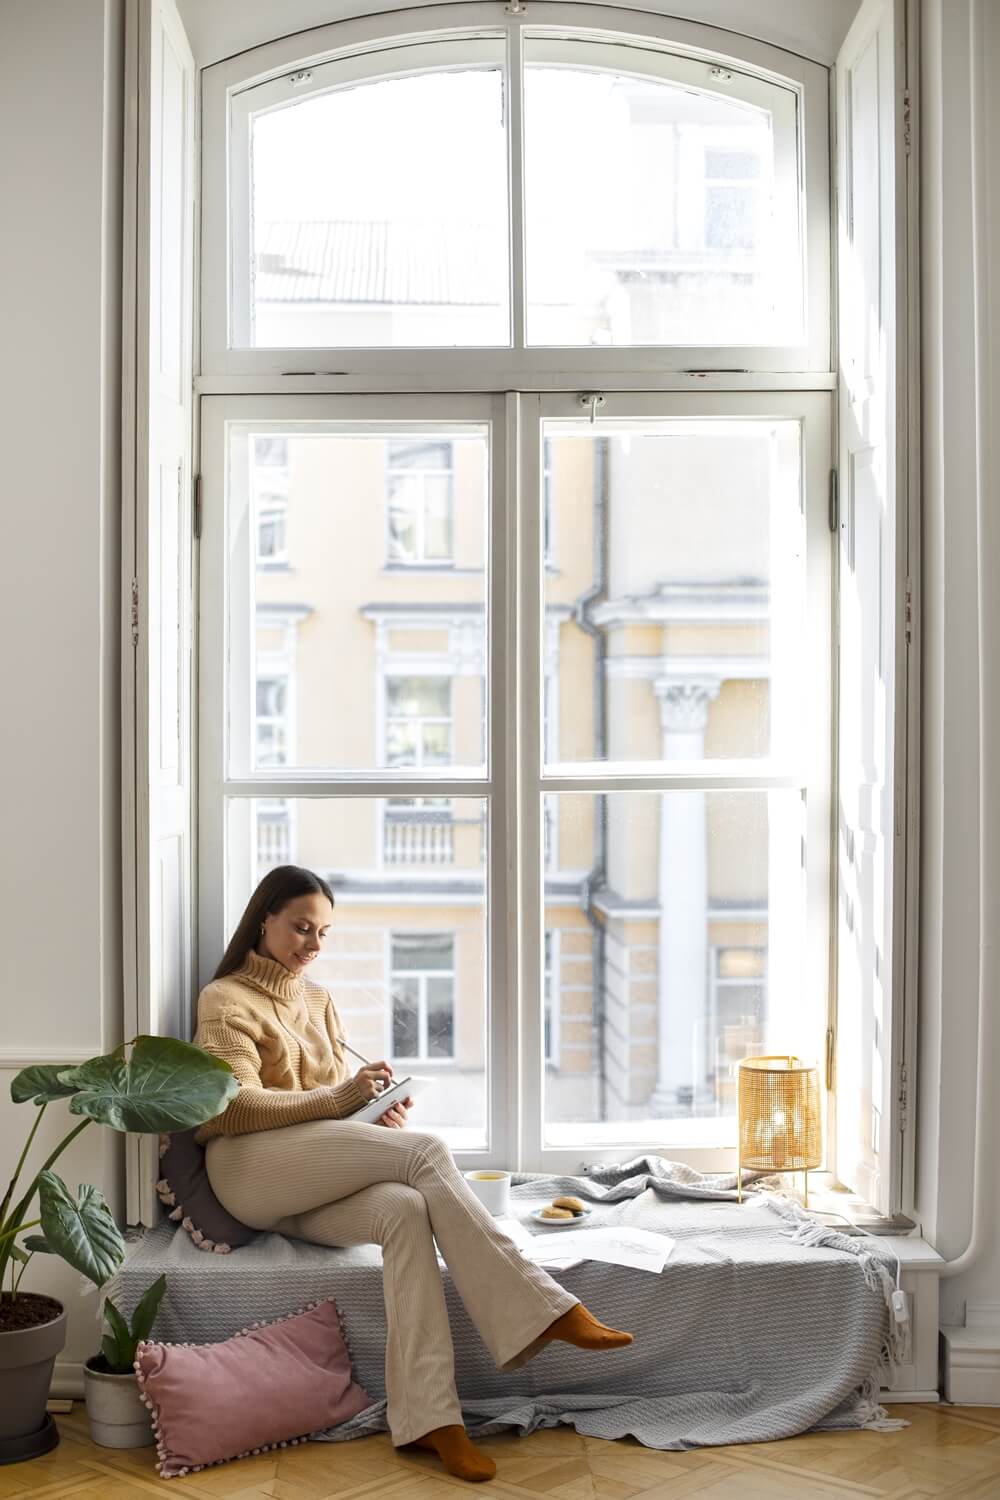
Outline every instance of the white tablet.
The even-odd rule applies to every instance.
[[[362,1123],[376,1123],[393,1103],[402,1101],[409,1097],[416,1098],[421,1091],[427,1087],[431,1080],[412,1077],[407,1077],[395,1081],[374,1099],[361,1107],[346,1118],[353,1122]]]

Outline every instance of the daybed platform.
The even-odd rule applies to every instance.
[[[678,1242],[661,1275],[591,1261],[551,1273],[605,1321],[636,1333],[633,1347],[602,1358],[556,1344],[513,1373],[497,1372],[445,1272],[459,1392],[471,1431],[571,1424],[581,1433],[610,1439],[631,1434],[648,1446],[665,1449],[782,1438],[816,1427],[885,1426],[877,1401],[879,1362],[888,1345],[890,1264],[875,1242],[854,1240],[804,1223],[794,1207],[766,1197],[734,1203],[727,1179],[708,1179],[653,1157],[576,1178],[518,1177],[512,1191],[512,1213],[531,1231],[543,1233],[526,1215],[561,1191],[577,1193],[595,1206],[588,1224],[631,1224],[667,1234]],[[386,1333],[379,1248],[330,1249],[270,1234],[228,1255],[203,1254],[167,1221],[146,1235],[109,1289],[127,1314],[156,1274],[166,1272],[168,1284],[155,1335],[169,1341],[211,1342],[231,1336],[253,1321],[279,1318],[323,1296],[335,1296],[351,1348],[356,1378],[374,1398],[374,1407],[324,1437],[337,1441],[384,1428],[384,1356]]]

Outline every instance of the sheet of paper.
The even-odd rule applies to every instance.
[[[564,1266],[584,1260],[595,1260],[625,1266],[660,1274],[676,1242],[671,1238],[644,1229],[628,1226],[604,1226],[532,1236],[530,1247],[518,1246],[527,1257],[540,1264]]]
[[[520,1221],[508,1216],[502,1216],[495,1219],[497,1227],[512,1240],[519,1249],[525,1250],[533,1244],[535,1239]]]

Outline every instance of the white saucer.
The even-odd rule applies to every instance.
[[[542,1216],[542,1209],[532,1210],[529,1217],[534,1221],[548,1228],[568,1228],[574,1225],[579,1225],[590,1217],[592,1210],[586,1207],[583,1212],[574,1214],[571,1219],[551,1219]]]

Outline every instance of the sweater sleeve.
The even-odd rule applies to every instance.
[[[367,1101],[353,1077],[337,1085],[304,1090],[270,1089],[262,1084],[260,1055],[253,1038],[232,1012],[202,1020],[198,1028],[197,1045],[228,1063],[241,1087],[222,1113],[199,1128],[196,1138],[202,1142],[219,1135],[234,1136],[322,1119],[341,1119],[347,1117]]]

